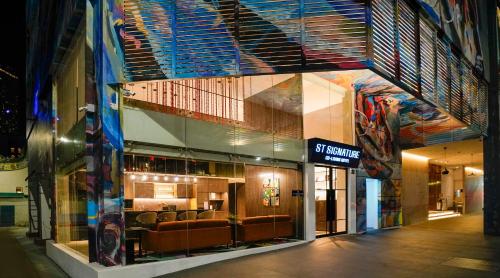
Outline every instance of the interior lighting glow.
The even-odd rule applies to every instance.
[[[153,179],[154,181],[158,181],[159,179],[159,177],[158,176],[154,176]]]
[[[402,156],[407,158],[410,159],[422,161],[428,162],[427,161],[430,159],[427,157],[410,153],[403,151],[402,154]]]
[[[130,177],[131,180],[135,180],[136,179],[136,175],[132,174]]]
[[[472,172],[472,173],[481,175],[483,174],[483,170],[471,167],[465,167],[465,171],[467,171]]]
[[[143,180],[141,181],[146,181],[148,177],[146,176],[148,175],[143,175],[141,179]]]
[[[62,143],[67,143],[71,142],[71,140],[65,137],[61,137],[60,140]]]
[[[168,176],[164,176],[163,179],[164,181],[168,181],[169,177]]]
[[[178,182],[179,181],[179,177],[176,176],[174,179],[175,182]]]

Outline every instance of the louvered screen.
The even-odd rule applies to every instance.
[[[437,97],[438,105],[446,111],[449,112],[449,83],[448,60],[448,47],[443,40],[437,40],[436,45],[436,53],[437,61],[436,65],[437,69],[437,74],[436,79],[437,83]]]
[[[420,24],[420,54],[421,86],[421,93],[424,99],[433,103],[437,103],[435,91],[435,32],[421,19]]]
[[[471,126],[472,120],[472,109],[471,105],[473,92],[477,90],[477,81],[473,74],[471,65],[462,58],[462,84],[463,106],[463,122]]]
[[[479,84],[477,84],[478,86],[471,96],[471,100],[472,120],[472,126],[477,129],[480,129],[480,125],[479,124],[480,120],[479,105]]]
[[[306,59],[306,64],[308,68],[313,68],[324,67],[330,65],[337,65],[344,68],[353,67],[359,67],[361,62],[366,61],[367,30],[366,32],[366,16],[365,7],[363,1],[349,0],[328,1],[326,0],[304,0],[304,27],[305,31],[304,52]]]
[[[478,115],[477,117],[478,121],[478,125],[483,134],[487,134],[486,133],[488,126],[488,87],[487,83],[483,80],[479,83],[478,98]]]
[[[241,53],[240,71],[244,74],[248,74],[272,72],[275,70],[282,71],[289,71],[295,68],[300,68],[302,64],[300,31],[301,27],[299,18],[300,0],[278,0],[274,1],[262,0],[255,0],[253,1],[240,1],[239,12],[239,45]]]
[[[450,81],[450,114],[457,118],[457,119],[462,120],[462,93],[461,78],[460,59],[455,54],[451,53],[449,57]]]
[[[392,0],[373,0],[372,5],[373,40],[373,59],[375,67],[387,75],[388,77],[395,78],[396,68],[396,62],[394,53],[395,39],[395,30],[394,7]]]
[[[237,50],[233,45],[235,1],[233,0],[221,0],[213,4],[202,1],[182,0],[176,0],[176,26],[175,30],[176,40],[175,71],[177,77],[223,76],[236,74],[236,60]]]
[[[400,81],[406,85],[416,93],[418,90],[418,82],[417,50],[418,41],[416,29],[418,27],[417,22],[417,13],[409,5],[406,0],[398,0],[398,28],[399,44],[400,66]]]
[[[172,1],[160,1],[124,0],[124,5],[125,31],[126,35],[124,39],[125,56],[126,78],[130,81],[172,78],[172,32],[171,28],[172,24],[172,18],[167,15],[172,13],[173,6]],[[157,18],[163,13],[163,17]]]

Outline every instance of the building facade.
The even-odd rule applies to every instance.
[[[31,228],[42,239],[51,239],[48,253],[57,263],[66,264],[63,252],[106,266],[121,265],[116,274],[156,268],[143,262],[158,261],[170,266],[155,275],[182,268],[176,258],[191,259],[191,265],[215,260],[296,245],[328,234],[365,232],[370,228],[390,228],[413,222],[412,216],[425,205],[403,208],[404,176],[402,150],[488,136],[488,75],[490,71],[487,24],[478,16],[486,8],[471,0],[451,6],[448,0],[432,6],[426,1],[388,0],[325,0],[242,1],[98,0],[55,2],[49,5],[30,0],[29,30],[28,87],[33,126],[29,142],[30,196],[37,205],[38,223]],[[367,195],[376,195],[375,218],[369,216]],[[378,191],[373,191],[372,183],[378,183]]]

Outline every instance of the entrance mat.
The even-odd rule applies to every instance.
[[[454,257],[442,263],[442,265],[468,269],[484,271],[493,272],[498,272],[500,269],[500,262],[495,262],[483,260],[466,258]]]

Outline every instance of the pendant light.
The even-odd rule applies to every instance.
[[[448,175],[449,173],[449,171],[446,166],[447,162],[446,157],[447,147],[444,147],[444,156],[445,168],[443,172],[442,171],[442,175]]]

